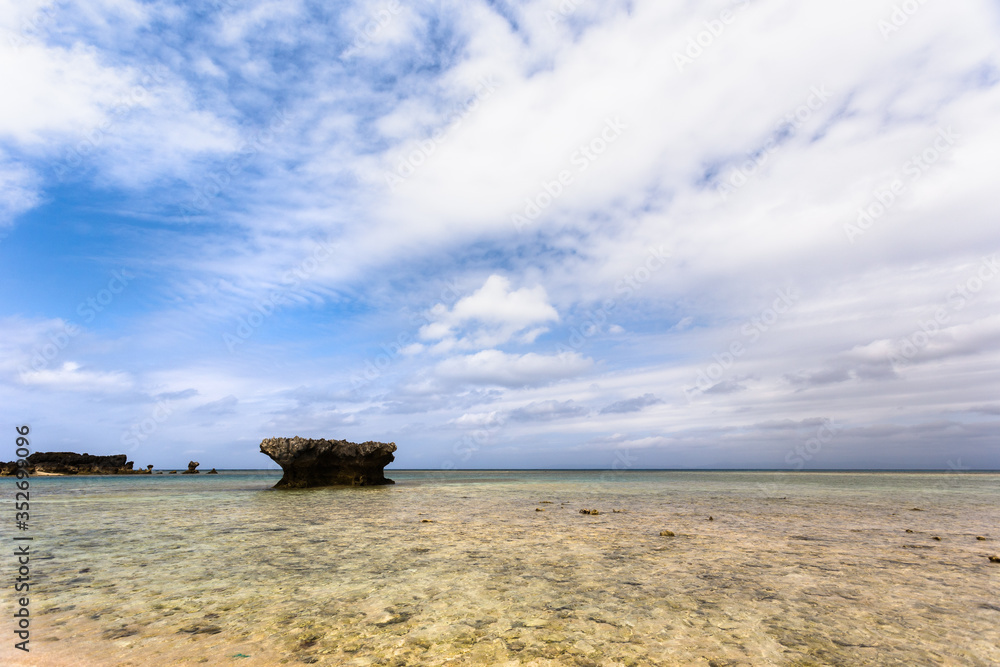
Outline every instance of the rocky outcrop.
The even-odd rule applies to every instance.
[[[201,473],[197,469],[200,463],[195,461],[190,461],[188,465],[188,469],[180,474],[197,474]]]
[[[261,441],[260,450],[281,466],[284,474],[274,488],[301,488],[337,485],[360,486],[394,484],[384,476],[384,467],[394,460],[395,443],[383,443],[370,441],[358,444],[343,440],[305,439],[296,436],[292,438],[271,438]]]
[[[125,454],[103,456],[68,452],[35,452],[26,458],[27,465],[26,469],[29,474],[84,475],[135,474],[151,474],[152,466],[145,470],[133,470],[133,461],[128,461]],[[0,475],[12,475],[17,473],[17,462],[0,463]]]

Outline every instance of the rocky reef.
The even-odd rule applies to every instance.
[[[81,475],[152,474],[152,464],[145,470],[133,470],[133,461],[128,461],[125,454],[103,456],[68,452],[35,452],[26,458],[27,465],[26,470],[30,474]],[[18,468],[17,462],[0,463],[0,475],[14,475]]]
[[[262,441],[260,451],[268,456],[281,466],[284,475],[274,488],[301,488],[338,485],[361,486],[393,484],[394,482],[384,476],[384,467],[394,460],[395,443],[385,443],[370,441],[358,444],[342,440],[307,439],[296,436],[292,438],[269,438]]]
[[[195,461],[189,461],[188,468],[187,470],[182,472],[181,474],[198,474],[201,472],[197,469],[200,463]]]

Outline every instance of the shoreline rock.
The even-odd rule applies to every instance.
[[[71,452],[35,452],[25,459],[28,464],[26,468],[29,475],[127,475],[152,474],[153,465],[141,470],[133,469],[134,461],[128,461],[126,454],[109,455],[105,456]],[[17,461],[0,463],[0,475],[5,476],[15,475],[18,469]]]
[[[274,488],[307,488],[323,486],[364,486],[394,484],[393,480],[384,477],[384,467],[394,460],[395,444],[370,441],[362,443],[354,443],[343,440],[307,439],[296,436],[292,438],[269,438],[262,441],[260,451],[268,456],[282,467],[283,476]]]

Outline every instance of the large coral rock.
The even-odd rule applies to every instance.
[[[85,475],[137,474],[141,472],[133,469],[133,462],[128,460],[125,454],[103,456],[77,453],[73,452],[36,452],[27,457],[26,461],[28,474]],[[17,469],[16,461],[0,464],[0,474],[9,475],[15,474]]]
[[[284,475],[274,488],[300,488],[336,485],[360,486],[394,484],[384,476],[384,467],[394,460],[395,443],[383,443],[370,441],[358,444],[342,440],[296,438],[270,438],[262,441],[260,451],[270,457],[282,467]]]

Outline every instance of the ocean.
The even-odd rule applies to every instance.
[[[14,650],[15,636],[7,629],[0,656],[3,665],[582,665],[1000,665],[1000,566],[987,558],[1000,553],[1000,474],[979,473],[604,471],[403,471],[386,469],[393,486],[272,491],[278,471],[224,471],[216,476],[32,477],[30,528],[18,534],[31,536],[30,653]],[[5,583],[4,609],[13,609],[14,589]]]

